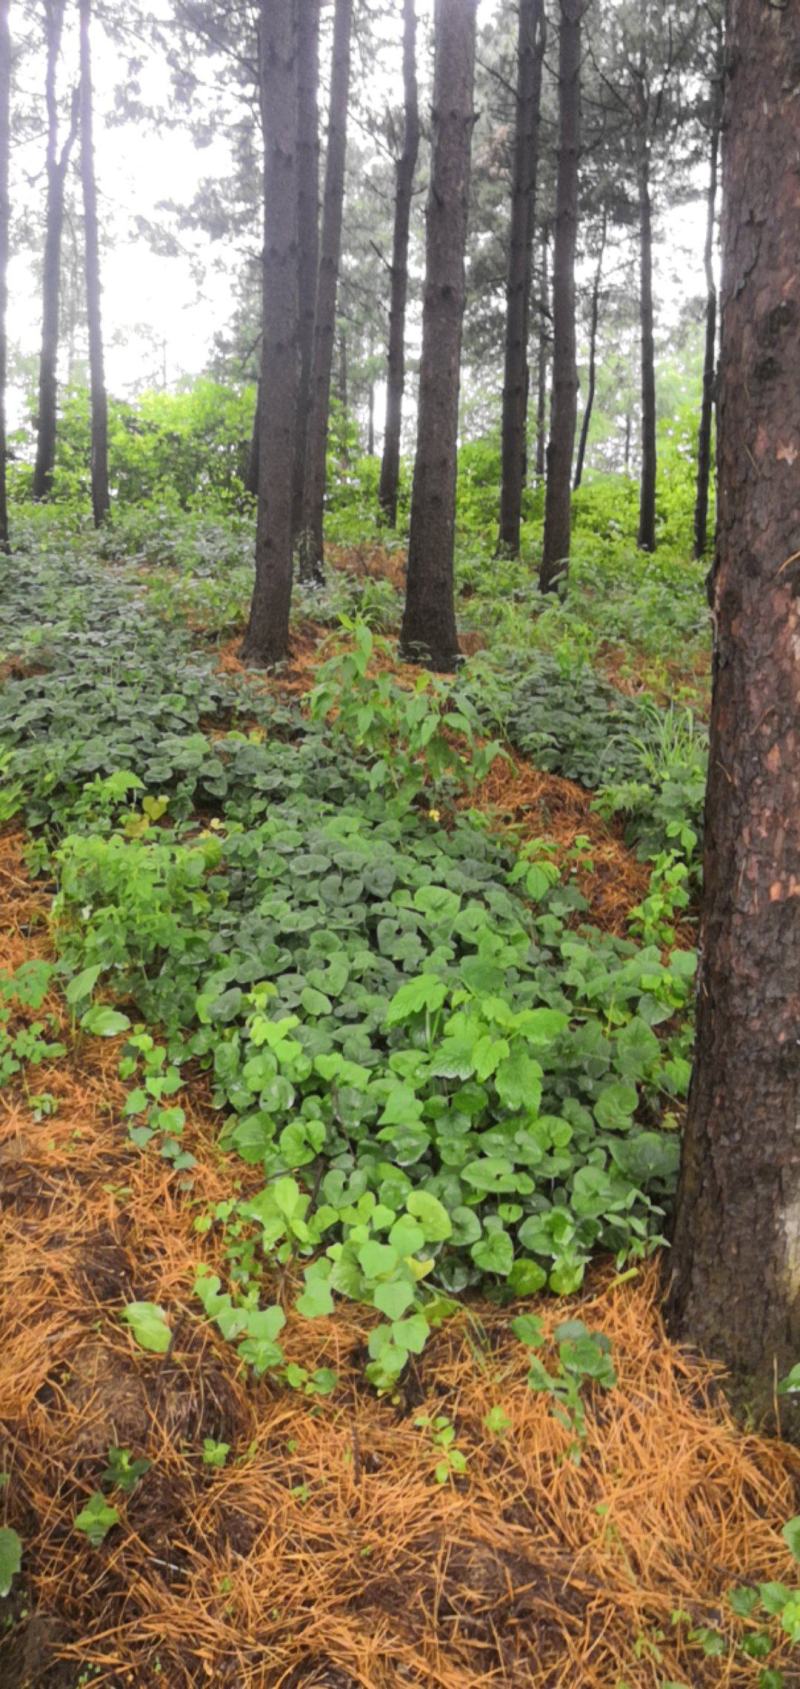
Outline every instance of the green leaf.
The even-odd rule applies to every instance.
[[[492,1233],[473,1245],[470,1253],[473,1260],[482,1272],[494,1273],[504,1277],[510,1273],[513,1262],[513,1244],[508,1232],[502,1231]]]
[[[9,1527],[1,1527],[0,1532],[0,1597],[8,1596],[14,1577],[20,1572],[22,1552],[22,1542],[17,1532]]]
[[[154,1353],[163,1354],[168,1352],[172,1339],[172,1334],[167,1324],[163,1309],[158,1305],[146,1302],[134,1302],[126,1306],[122,1313],[121,1317],[130,1327],[137,1343],[144,1349]]]
[[[400,1024],[426,1009],[435,1011],[444,1003],[447,992],[445,984],[434,975],[422,975],[400,987],[391,1000],[386,1017],[386,1025],[391,1026]]]
[[[638,1096],[635,1086],[621,1081],[606,1085],[601,1090],[594,1108],[595,1119],[604,1130],[624,1130],[628,1128],[638,1102]]]
[[[527,1055],[519,1043],[515,1043],[510,1056],[498,1066],[495,1076],[495,1083],[498,1094],[505,1105],[515,1112],[523,1108],[533,1114],[538,1113],[542,1092],[542,1069],[540,1064]]]
[[[372,1298],[375,1307],[392,1321],[399,1321],[414,1301],[415,1293],[413,1285],[403,1281],[394,1280],[376,1285]]]
[[[311,1016],[317,1017],[332,1013],[332,1000],[324,993],[308,985],[302,990],[300,1000],[305,1013]]]
[[[334,1301],[330,1285],[327,1277],[323,1277],[319,1267],[327,1263],[305,1269],[305,1288],[295,1302],[296,1310],[306,1318],[314,1319],[330,1315],[334,1310]]]
[[[767,1582],[758,1586],[758,1593],[763,1606],[767,1612],[773,1616],[780,1614],[793,1593],[790,1587],[777,1582]]]
[[[105,964],[97,964],[97,965],[86,968],[73,977],[66,989],[65,994],[66,1001],[71,1005],[90,995],[104,970]]]
[[[394,1247],[374,1241],[369,1241],[360,1247],[357,1253],[359,1264],[366,1278],[371,1279],[385,1277],[396,1270],[400,1260],[399,1252]]]
[[[789,1520],[782,1528],[781,1533],[794,1558],[800,1561],[800,1514]]]
[[[461,1175],[465,1181],[478,1190],[489,1192],[516,1192],[519,1187],[519,1179],[511,1162],[504,1158],[492,1157],[482,1157],[467,1164]]]
[[[425,1235],[425,1240],[431,1242],[445,1241],[451,1236],[453,1228],[449,1214],[438,1198],[423,1190],[411,1192],[406,1203],[408,1213],[418,1219]]]
[[[796,1392],[800,1392],[800,1363],[797,1363],[791,1370],[778,1384],[778,1394],[788,1394]]]
[[[569,1016],[563,1011],[542,1007],[526,1012],[519,1028],[527,1041],[536,1045],[552,1044],[569,1026]]]
[[[106,1005],[93,1005],[81,1016],[80,1025],[83,1030],[95,1036],[112,1037],[129,1029],[131,1022],[126,1015]]]
[[[511,1330],[520,1342],[529,1347],[538,1348],[544,1343],[544,1335],[541,1319],[534,1315],[522,1315],[515,1318],[511,1323]]]
[[[794,1592],[781,1613],[781,1626],[794,1644],[800,1642],[800,1593]]]
[[[420,1223],[408,1215],[404,1215],[393,1225],[389,1233],[389,1241],[399,1256],[404,1257],[415,1255],[423,1246],[426,1240],[424,1231]]]
[[[119,1521],[119,1511],[108,1504],[102,1492],[98,1491],[93,1493],[86,1505],[75,1518],[74,1523],[75,1529],[82,1532],[94,1548],[100,1546],[109,1532]]]
[[[427,1321],[422,1314],[415,1314],[408,1318],[393,1323],[391,1327],[392,1343],[402,1350],[416,1354],[421,1353],[430,1334],[430,1328]]]

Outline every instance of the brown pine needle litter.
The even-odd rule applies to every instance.
[[[0,1656],[2,1689],[76,1684],[261,1686],[265,1689],[471,1689],[481,1684],[537,1689],[645,1689],[757,1685],[760,1666],[744,1657],[708,1658],[687,1637],[691,1626],[732,1630],[725,1592],[735,1583],[794,1579],[779,1526],[799,1509],[800,1452],[736,1429],[713,1370],[668,1342],[659,1315],[661,1284],[657,1262],[621,1282],[609,1264],[598,1265],[583,1296],[537,1303],[548,1332],[563,1317],[578,1317],[610,1337],[619,1386],[587,1397],[587,1439],[580,1465],[567,1458],[569,1439],[546,1398],[526,1386],[527,1353],[509,1329],[514,1311],[472,1302],[432,1338],[395,1402],[378,1400],[362,1378],[370,1311],[342,1302],[333,1317],[308,1323],[291,1313],[283,1340],[288,1359],[339,1373],[336,1394],[321,1401],[247,1375],[191,1295],[198,1261],[218,1265],[219,1243],[194,1231],[194,1219],[259,1175],[215,1147],[219,1123],[199,1073],[178,1100],[187,1109],[186,1144],[198,1160],[189,1180],[128,1141],[117,1069],[121,1042],[76,1036],[64,1025],[68,1056],[28,1078],[29,1088],[54,1095],[58,1110],[37,1123],[19,1075],[0,1098],[2,1342],[0,1374],[5,1516],[24,1539],[23,1571]],[[0,837],[1,967],[47,952],[47,899],[25,876],[20,835]],[[121,1521],[96,1550],[74,1529],[74,1518],[99,1485],[111,1444],[153,1463],[131,1495],[110,1494]],[[174,1334],[168,1356],[144,1353],[118,1317],[133,1299],[161,1304]],[[446,1414],[467,1462],[464,1477],[435,1480],[440,1453],[423,1418]],[[532,809],[545,803],[558,838],[557,797],[568,784],[542,775],[538,795],[519,768]],[[292,1274],[276,1273],[264,1293],[292,1309]],[[203,1438],[232,1445],[223,1469],[203,1464]],[[507,776],[499,774],[493,801],[517,810]],[[788,1642],[781,1661],[787,1686],[800,1682]],[[485,1423],[492,1409],[502,1409],[506,1429],[493,1433]]]

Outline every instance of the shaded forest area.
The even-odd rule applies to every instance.
[[[800,1515],[797,1169],[800,834],[797,599],[800,30],[793,8],[753,0],[517,0],[338,0],[118,7],[104,0],[0,0],[0,1271],[5,1289],[0,1377],[0,1680],[5,1685],[239,1684],[312,1689],[579,1685],[589,1689],[787,1689],[798,1679]],[[134,209],[142,250],[192,251],[198,300],[221,253],[236,281],[201,374],[109,385],[121,305],[104,281],[123,237],[110,183],[114,130],[163,145],[161,221]],[[30,355],[14,280],[34,276],[40,337]],[[177,160],[187,136],[210,170],[183,198]]]

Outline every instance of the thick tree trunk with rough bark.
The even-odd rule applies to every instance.
[[[550,304],[549,295],[548,232],[545,225],[542,230],[541,247],[541,296],[539,304],[538,350],[537,355],[537,401],[535,473],[538,482],[544,481],[546,466],[548,366]]]
[[[501,482],[498,554],[519,555],[522,496],[526,478],[529,375],[528,360],[531,282],[532,276],[542,67],[545,45],[545,18],[543,0],[519,0],[516,117],[506,298],[505,347],[501,447]]]
[[[589,432],[596,390],[597,356],[597,343],[599,320],[600,296],[607,229],[607,217],[604,212],[601,231],[600,243],[591,296],[587,393],[582,420],[572,490],[577,491],[581,485]]]
[[[639,523],[637,543],[640,549],[651,552],[656,550],[656,487],[657,465],[654,315],[652,265],[652,208],[648,149],[643,130],[639,171],[640,304],[641,378],[641,458]]]
[[[453,575],[461,341],[465,293],[465,264],[472,135],[477,0],[436,0],[432,167],[427,209],[426,263],[417,443],[413,482],[405,607],[400,640],[401,654],[409,660],[425,661],[434,670],[451,671],[458,662],[459,654],[454,602]]]
[[[320,0],[301,0],[298,13],[298,266],[300,363],[296,428],[295,465],[293,499],[293,539],[296,544],[303,529],[303,496],[314,347],[317,284],[319,265],[319,123],[318,97]]]
[[[261,407],[261,375],[257,381],[256,398],[251,435],[245,469],[244,484],[245,491],[257,498],[259,486],[259,458],[261,423],[260,411]]]
[[[310,387],[299,555],[300,575],[303,580],[322,580],[324,557],[323,527],[329,416],[342,230],[351,49],[352,0],[335,0],[333,51],[322,226],[316,298],[313,361]]]
[[[47,148],[46,159],[47,193],[43,285],[42,327],[38,398],[37,446],[32,489],[34,499],[43,500],[51,492],[56,450],[57,418],[57,362],[58,354],[61,248],[64,212],[64,183],[78,124],[79,110],[79,89],[74,90],[69,128],[61,150],[58,145],[57,69],[64,21],[65,0],[45,0]]]
[[[262,382],[264,402],[260,404],[259,477],[255,565],[256,577],[248,625],[241,651],[242,659],[255,666],[271,667],[287,657],[292,580],[292,503],[298,370],[297,113],[297,0],[260,0],[260,97],[264,147],[264,204]]]
[[[552,591],[567,574],[571,539],[571,498],[572,466],[577,418],[577,379],[575,309],[575,263],[578,221],[578,172],[580,137],[581,24],[585,0],[560,0],[559,49],[559,142],[553,280],[553,367],[551,427],[548,447],[543,550],[539,584],[543,591]]]
[[[108,414],[102,329],[99,242],[93,136],[93,101],[90,36],[91,0],[80,0],[80,94],[81,170],[85,239],[85,265],[91,395],[91,487],[94,524],[98,528],[106,521],[110,507],[108,464]]]
[[[715,86],[715,99],[711,123],[710,148],[710,172],[707,199],[707,217],[704,256],[704,263],[707,295],[705,322],[705,338],[702,397],[699,430],[696,493],[694,520],[694,555],[696,559],[702,558],[707,548],[708,513],[711,466],[716,366],[717,318],[717,293],[713,262],[718,180],[718,167],[722,98],[722,59],[720,55]]]
[[[0,0],[0,551],[7,554],[10,550],[7,496],[7,432],[6,413],[8,272],[10,216],[9,189],[11,51],[9,16],[9,0]]]
[[[800,64],[796,9],[752,0],[728,0],[728,83],[723,133],[722,344],[719,379],[718,540],[712,586],[715,627],[714,676],[705,847],[705,889],[695,1062],[684,1142],[672,1256],[671,1319],[674,1332],[725,1364],[752,1404],[770,1404],[774,1383],[800,1357],[800,663],[800,536],[798,532],[798,476],[800,460],[800,198],[796,165],[800,148]]]
[[[396,527],[398,495],[403,398],[405,382],[405,328],[408,285],[408,260],[410,217],[420,138],[416,57],[416,0],[404,0],[403,76],[404,80],[404,131],[402,149],[397,160],[387,368],[386,414],[379,493],[379,502],[385,519],[391,527]]]

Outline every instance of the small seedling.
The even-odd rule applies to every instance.
[[[125,1493],[131,1493],[140,1479],[151,1468],[151,1462],[145,1458],[132,1459],[130,1450],[110,1445],[107,1452],[108,1464],[101,1476],[101,1484],[117,1487]]]
[[[119,1514],[116,1508],[109,1506],[102,1492],[98,1491],[93,1493],[86,1505],[75,1518],[74,1523],[75,1529],[82,1532],[87,1538],[92,1547],[100,1546],[109,1532],[119,1521]]]
[[[231,1447],[229,1443],[206,1437],[203,1442],[203,1450],[202,1457],[204,1465],[214,1468],[223,1468],[226,1464]]]

